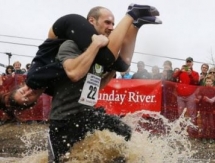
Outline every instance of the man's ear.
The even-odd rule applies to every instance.
[[[91,17],[88,18],[89,23],[93,25],[95,20],[95,18]]]

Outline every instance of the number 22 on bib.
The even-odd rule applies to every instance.
[[[101,79],[100,77],[90,73],[88,73],[88,74],[85,81],[82,91],[79,101],[78,101],[79,103],[91,106],[93,106],[97,103],[99,90],[100,86]]]

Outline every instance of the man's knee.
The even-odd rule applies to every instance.
[[[97,63],[103,66],[109,67],[114,63],[116,59],[113,53],[106,47],[102,48],[101,48],[98,53],[95,59],[95,63]]]
[[[123,72],[127,71],[130,66],[131,65],[129,65],[120,57],[117,58],[117,59],[110,68],[110,70],[114,70],[119,72]]]
[[[48,38],[51,39],[56,39],[57,37],[54,32],[53,27],[51,27],[48,33]]]
[[[97,63],[103,66],[105,66],[107,71],[115,70],[116,71],[123,72],[127,71],[127,69],[131,66],[127,64],[120,56],[116,59],[114,54],[106,47],[103,48],[101,48],[98,53],[95,59],[95,63]]]

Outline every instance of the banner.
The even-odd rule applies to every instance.
[[[124,79],[112,79],[110,83],[102,90],[100,91],[99,95],[99,99],[96,105],[97,107],[101,106],[105,107],[107,113],[111,114],[115,114],[119,115],[128,113],[132,113],[136,111],[143,110],[148,110],[158,112],[162,111],[161,110],[161,95],[162,91],[161,86],[161,81],[159,80],[150,80],[134,79],[130,80]]]

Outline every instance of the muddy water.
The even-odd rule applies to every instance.
[[[134,128],[132,140],[126,143],[123,138],[106,130],[101,132],[99,131],[92,135],[89,134],[84,140],[76,144],[71,152],[67,156],[67,162],[76,163],[116,163],[117,158],[123,158],[117,162],[121,162],[134,163],[195,163],[215,163],[215,144],[209,144],[211,143],[203,144],[199,139],[191,139],[187,136],[186,129],[182,129],[180,124],[189,124],[185,118],[183,118],[171,123],[167,120],[159,115],[156,115],[156,118],[162,118],[165,124],[168,129],[168,133],[156,134],[145,130],[139,125],[139,121],[146,123],[152,123],[152,122],[141,119],[142,112],[126,116],[123,120]],[[0,163],[47,163],[47,149],[46,147],[47,143],[46,139],[47,135],[48,124],[32,123],[26,123],[22,124],[16,123],[11,123],[0,126]]]

